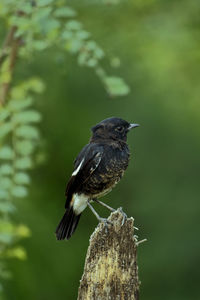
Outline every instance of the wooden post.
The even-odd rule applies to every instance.
[[[78,300],[139,300],[139,283],[137,261],[137,241],[134,237],[134,218],[126,218],[123,225],[123,216],[122,211],[119,209],[110,215],[108,219],[113,224],[106,227],[105,223],[100,223],[95,230],[90,239],[90,244],[87,252],[84,270],[80,284],[78,296]]]

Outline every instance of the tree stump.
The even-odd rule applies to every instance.
[[[80,284],[78,296],[78,300],[130,300],[139,300],[139,283],[137,261],[137,242],[134,236],[134,220],[132,217],[124,220],[124,224],[122,225],[124,216],[120,208],[109,216],[108,220],[112,223],[107,226],[103,223],[99,223],[93,234],[91,235],[89,247],[87,252],[83,275]]]

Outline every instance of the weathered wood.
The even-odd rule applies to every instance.
[[[137,261],[137,242],[134,237],[134,219],[132,218],[125,219],[123,226],[123,215],[120,209],[118,210],[112,213],[108,219],[113,225],[108,224],[108,229],[104,223],[100,223],[95,230],[90,239],[90,244],[87,252],[84,270],[80,284],[78,296],[78,300],[130,300],[139,300],[139,283]]]

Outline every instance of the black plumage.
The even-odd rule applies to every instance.
[[[77,157],[74,164],[74,170],[66,188],[66,202],[65,206],[66,210],[64,215],[59,224],[56,230],[56,235],[58,240],[65,239],[69,239],[75,230],[77,226],[81,214],[87,205],[94,211],[90,204],[91,200],[95,200],[111,191],[114,186],[119,182],[125,171],[128,165],[130,153],[127,143],[127,134],[129,130],[140,125],[137,124],[131,124],[122,119],[113,117],[102,121],[92,128],[92,136],[89,142],[81,151]],[[95,215],[101,220],[101,219],[95,211]]]

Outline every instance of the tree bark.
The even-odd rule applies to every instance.
[[[112,213],[108,219],[112,223],[107,226],[103,223],[100,223],[95,230],[90,239],[90,244],[87,252],[84,270],[80,284],[78,296],[78,300],[130,300],[139,300],[139,284],[137,260],[137,241],[134,237],[134,218],[126,218],[123,225],[123,219],[124,215],[120,209],[118,210]]]

